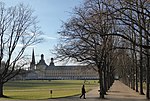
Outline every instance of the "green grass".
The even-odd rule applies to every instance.
[[[46,80],[29,80],[25,81],[13,81],[9,82],[4,85],[4,94],[12,99],[25,99],[25,100],[46,99],[51,98],[50,90],[52,90],[53,91],[52,98],[56,98],[63,97],[71,96],[80,94],[82,85],[84,84],[84,80],[54,80],[50,81]],[[93,80],[89,80],[85,83],[86,91],[88,91],[94,87],[98,85],[97,80],[96,82]]]

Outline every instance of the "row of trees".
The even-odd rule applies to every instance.
[[[109,88],[112,84],[114,79],[113,77],[117,74],[119,75],[122,81],[126,83],[128,80],[128,85],[132,88],[138,90],[138,81],[140,84],[140,94],[143,94],[143,83],[146,79],[147,90],[146,96],[149,100],[149,83],[150,75],[149,77],[150,66],[149,62],[150,62],[149,58],[150,53],[149,52],[150,47],[149,43],[150,31],[150,4],[149,0],[85,0],[84,4],[80,7],[76,7],[74,10],[73,15],[68,21],[63,24],[62,29],[59,33],[61,35],[60,42],[56,48],[56,57],[62,60],[67,59],[72,59],[78,62],[89,65],[93,65],[94,69],[99,73],[100,87],[100,98],[104,98],[104,96]],[[146,75],[143,75],[143,72],[146,72]]]

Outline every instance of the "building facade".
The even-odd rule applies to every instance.
[[[72,79],[82,79],[86,80],[87,79],[98,79],[98,73],[91,67],[87,66],[75,65],[77,66],[72,65],[74,66],[55,66],[53,58],[52,57],[49,65],[46,64],[44,59],[44,55],[42,53],[40,61],[36,64],[35,61],[34,51],[33,49],[32,55],[32,59],[30,65],[30,67],[28,71],[29,71],[26,77],[26,79],[40,79],[55,80]]]

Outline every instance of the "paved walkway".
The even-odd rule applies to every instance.
[[[147,101],[144,95],[139,95],[139,93],[137,93],[125,85],[119,81],[115,81],[113,85],[110,89],[108,93],[107,94],[106,96],[105,94],[105,99],[99,99],[99,95],[98,91],[99,87],[97,87],[86,94],[86,99],[80,99],[79,96],[76,96],[64,98],[55,99],[41,100],[36,100],[39,101]],[[20,101],[18,100],[8,100],[11,101]],[[4,101],[5,100],[0,100],[0,101]],[[22,99],[21,101],[23,101]],[[25,101],[27,101],[26,99]],[[35,101],[34,99],[33,101]]]
[[[110,101],[147,101],[146,98],[146,96],[145,95],[141,95],[137,92],[135,92],[135,91],[131,89],[127,86],[119,81],[115,81],[113,86],[111,88],[109,92],[108,91],[108,95],[106,95],[106,98]]]

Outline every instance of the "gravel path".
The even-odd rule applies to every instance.
[[[110,89],[108,93],[107,94],[109,95],[106,95],[106,98],[110,100],[108,101],[146,101],[146,99],[145,95],[141,95],[137,92],[135,92],[135,91],[131,89],[127,86],[119,81],[115,81],[113,85]]]

